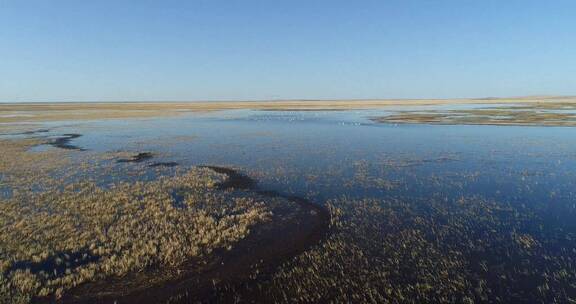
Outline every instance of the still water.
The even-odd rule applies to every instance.
[[[151,152],[158,156],[154,160],[176,162],[182,165],[215,165],[236,167],[257,178],[262,187],[306,196],[319,203],[343,195],[356,197],[407,194],[425,196],[434,193],[452,197],[476,194],[527,204],[546,201],[552,210],[563,209],[559,216],[571,216],[574,211],[574,190],[576,162],[576,135],[570,127],[543,127],[383,124],[372,122],[369,117],[382,115],[383,111],[357,111],[293,112],[237,110],[166,118],[116,121],[58,122],[46,124],[52,134],[77,133],[83,135],[73,140],[74,145],[89,151],[116,151]]]
[[[150,153],[153,157],[138,164],[145,167],[154,163],[177,163],[179,167],[206,165],[235,168],[257,180],[260,189],[301,197],[322,206],[333,205],[343,210],[343,225],[333,231],[327,242],[291,264],[285,265],[273,281],[256,281],[261,296],[276,300],[305,290],[322,298],[353,294],[365,296],[368,286],[378,296],[395,298],[404,293],[412,300],[449,299],[467,302],[488,300],[530,302],[537,296],[539,302],[561,302],[576,297],[575,276],[576,202],[575,198],[576,138],[573,127],[555,127],[389,124],[373,122],[371,118],[391,113],[383,110],[339,111],[267,111],[235,110],[181,115],[177,117],[146,119],[52,122],[43,124],[47,132],[16,136],[56,137],[65,134],[82,134],[70,138],[67,148],[78,148],[71,156],[81,159],[92,152],[111,152]],[[348,259],[351,253],[361,256],[366,265]],[[377,281],[365,279],[384,274],[389,279]],[[341,286],[331,293],[321,294],[329,286]],[[132,164],[113,163],[119,171]],[[154,178],[154,170],[149,168],[151,173],[137,178]],[[134,178],[120,174],[111,177],[117,179]],[[446,289],[445,293],[431,293],[435,288]],[[40,146],[33,149],[59,149],[51,146]],[[331,271],[334,267],[343,269],[339,275]],[[391,292],[386,296],[380,293],[384,288]],[[310,273],[301,273],[302,269],[315,269]],[[338,258],[324,260],[330,253]],[[245,294],[255,294],[251,286]]]

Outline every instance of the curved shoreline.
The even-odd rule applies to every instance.
[[[231,250],[217,250],[207,265],[193,261],[179,267],[175,271],[185,273],[174,279],[167,279],[159,283],[147,286],[143,289],[122,290],[124,281],[138,282],[138,274],[130,275],[124,278],[115,278],[102,282],[95,282],[81,285],[64,295],[62,302],[69,303],[108,303],[116,301],[127,303],[156,303],[170,301],[170,303],[187,303],[191,301],[206,302],[214,298],[234,300],[235,286],[245,286],[270,276],[284,262],[322,241],[328,235],[330,216],[326,209],[301,197],[284,195],[278,192],[259,189],[255,180],[231,168],[212,166],[200,166],[228,176],[225,181],[216,186],[223,190],[245,190],[264,197],[285,199],[298,205],[298,215],[288,223],[281,222],[258,226]],[[153,270],[166,276],[165,270]],[[145,280],[141,280],[144,285],[151,284]]]

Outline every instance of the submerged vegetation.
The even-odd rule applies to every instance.
[[[248,234],[250,227],[267,219],[269,212],[264,204],[247,198],[231,198],[210,190],[224,177],[208,169],[192,169],[182,175],[161,178],[151,182],[121,183],[105,189],[90,183],[70,184],[65,189],[40,192],[19,192],[0,203],[0,236],[1,260],[0,271],[10,287],[5,297],[21,298],[54,295],[57,299],[66,290],[85,282],[112,276],[119,276],[155,265],[178,265],[190,258],[201,257],[211,253],[215,248],[228,248]]]
[[[86,170],[97,171],[86,167],[104,161],[117,160],[128,153],[105,153],[96,156],[88,154],[80,164],[71,166],[70,154],[52,150],[30,152],[31,147],[54,142],[50,139],[16,139],[0,141],[3,153],[0,159],[1,187],[7,190],[0,199],[0,303],[24,303],[43,298],[57,300],[71,289],[82,284],[160,268],[169,269],[191,261],[207,263],[216,249],[229,250],[249,234],[252,226],[269,221],[280,202],[265,201],[263,196],[243,191],[230,191],[224,186],[229,176],[208,168],[179,169],[151,180],[129,180],[102,184],[89,179],[69,178]],[[175,278],[180,271],[163,276],[167,281]],[[140,159],[151,153],[141,153],[128,159]],[[104,174],[109,174],[111,169],[105,167]],[[136,171],[143,171],[145,167],[136,167]]]
[[[137,292],[154,290],[169,282],[182,279],[195,281],[198,287],[213,286],[214,274],[227,272],[219,261],[226,251],[236,252],[226,260],[232,263],[243,254],[234,251],[239,242],[251,234],[251,242],[259,242],[266,252],[277,252],[279,258],[298,248],[304,248],[317,239],[314,232],[302,231],[305,227],[315,231],[324,224],[317,207],[308,206],[293,198],[282,198],[277,193],[255,190],[255,181],[231,169],[220,167],[190,167],[172,168],[176,163],[170,162],[141,165],[153,153],[145,152],[135,154],[121,151],[116,152],[94,153],[75,149],[30,151],[33,147],[54,143],[51,138],[1,140],[0,145],[5,148],[0,162],[4,193],[0,198],[0,303],[25,303],[39,301],[81,302],[131,297]],[[263,252],[253,252],[254,257],[243,257],[247,271],[271,257],[263,256]],[[291,239],[281,244],[273,241],[280,228]],[[100,178],[111,178],[104,184]],[[257,229],[256,236],[252,236],[252,229]]]
[[[234,291],[248,299],[264,299],[279,303],[340,303],[344,302],[367,303],[427,303],[431,302],[462,303],[496,302],[571,303],[576,300],[576,248],[574,242],[576,235],[546,228],[542,219],[529,209],[520,209],[509,204],[487,200],[480,197],[463,197],[452,202],[436,197],[421,200],[387,199],[351,199],[344,197],[328,202],[332,217],[331,235],[326,241],[282,266],[271,278],[257,285],[256,291],[239,288]]]

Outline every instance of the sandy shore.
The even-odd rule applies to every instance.
[[[272,110],[339,110],[362,109],[374,109],[395,106],[416,106],[462,104],[524,104],[549,103],[576,104],[576,97],[547,97],[492,98],[478,99],[403,99],[369,100],[298,100],[276,101],[233,101],[195,102],[120,102],[116,103],[108,102],[73,103],[8,103],[0,104],[0,124],[65,120],[110,119],[143,118],[176,115],[184,113],[239,109]]]

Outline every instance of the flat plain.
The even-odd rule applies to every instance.
[[[142,118],[172,115],[177,115],[190,112],[197,112],[246,109],[258,110],[293,111],[350,110],[361,109],[375,109],[401,106],[472,105],[476,104],[493,105],[503,104],[508,105],[520,105],[530,108],[558,109],[565,106],[573,108],[576,103],[576,97],[536,96],[532,97],[498,98],[464,99],[452,99],[376,100],[298,100],[250,101],[170,102],[107,102],[77,103],[73,102],[59,103],[36,103],[0,104],[0,123],[15,123],[39,121],[96,119]]]

